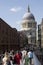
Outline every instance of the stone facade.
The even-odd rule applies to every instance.
[[[25,36],[24,31],[19,31],[20,39],[20,45],[19,43],[20,47],[21,48],[27,47],[25,46],[28,45],[28,39],[26,35]]]
[[[28,6],[28,10],[24,15],[21,23],[21,27],[22,25],[21,31],[24,31],[24,34],[27,36],[28,40],[28,44],[30,44],[30,46],[35,45],[36,45],[36,29],[37,27],[36,26],[37,24],[33,15],[30,11],[29,7]]]
[[[38,59],[40,60],[41,64],[42,65],[43,65],[43,17],[42,20],[40,24],[38,26],[38,42],[39,48],[37,49],[39,49],[37,53]],[[36,51],[37,51],[37,50],[36,49]],[[39,51],[40,51],[40,52],[39,53]]]
[[[41,46],[43,49],[43,20],[42,18],[41,27]]]
[[[38,26],[38,43],[41,48],[43,48],[43,17],[42,20],[40,24]]]
[[[39,24],[38,27],[38,45],[40,49],[41,47],[41,24]]]

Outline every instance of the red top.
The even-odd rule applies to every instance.
[[[20,57],[19,53],[17,53],[15,54],[16,64],[20,64]]]

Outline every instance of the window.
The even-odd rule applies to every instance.
[[[28,27],[32,27],[32,23],[28,23]]]

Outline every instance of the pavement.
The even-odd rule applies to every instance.
[[[33,64],[36,65],[41,65],[41,64],[34,52],[33,53]]]

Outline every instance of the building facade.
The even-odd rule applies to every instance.
[[[43,49],[43,19],[42,17],[41,28],[41,46]]]
[[[38,45],[40,49],[41,47],[41,24],[39,24],[38,27]]]
[[[28,5],[28,10],[27,11],[24,15],[21,23],[22,29],[20,30],[25,32],[23,33],[27,36],[28,40],[28,44],[30,44],[30,46],[35,45],[36,45],[36,26],[37,24],[33,15],[30,11],[30,9]]]
[[[42,20],[40,24],[38,26],[38,43],[40,50],[38,51],[41,51],[37,53],[37,55],[41,63],[41,65],[43,65],[43,17]],[[39,54],[38,55],[38,53],[39,53]]]
[[[18,36],[19,38],[18,34],[18,31],[14,28],[13,28],[7,24],[4,20],[0,18],[0,51],[10,50],[14,49],[14,50],[18,49],[19,41]]]
[[[20,39],[19,43],[20,42],[19,46],[20,44],[20,48],[25,48],[28,44],[28,39],[24,33],[24,31],[19,31]]]
[[[38,44],[42,49],[43,47],[43,17],[42,20],[40,24],[38,26]]]

